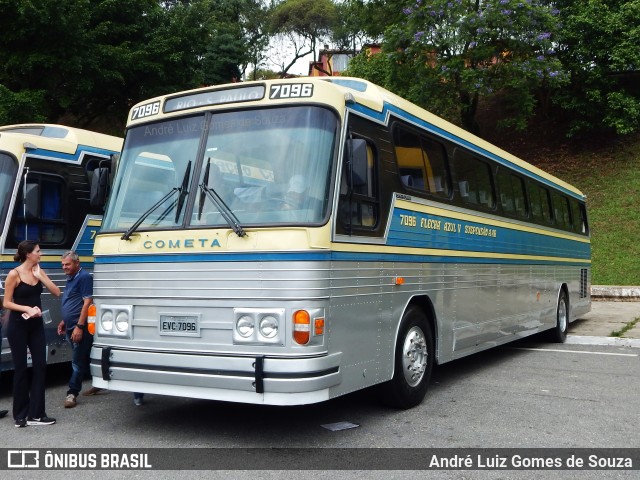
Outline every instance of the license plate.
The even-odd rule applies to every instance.
[[[199,315],[178,315],[160,314],[159,323],[159,331],[160,335],[187,336],[200,337]]]

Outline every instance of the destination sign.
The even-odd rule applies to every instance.
[[[266,88],[262,85],[255,85],[253,86],[239,87],[220,90],[212,90],[173,97],[166,100],[163,110],[165,113],[211,105],[216,105],[257,100],[264,98]]]

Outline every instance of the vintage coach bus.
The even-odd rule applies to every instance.
[[[122,139],[89,131],[60,125],[38,124],[0,126],[0,226],[0,283],[3,283],[9,271],[17,265],[13,258],[19,242],[25,239],[38,240],[43,251],[42,265],[54,282],[64,288],[65,278],[60,265],[61,253],[72,248],[80,255],[83,267],[92,270],[93,266],[92,254],[94,238],[99,228],[105,201],[105,194],[112,157],[118,154],[122,146]],[[60,318],[60,301],[45,290],[43,294],[43,310],[49,310],[53,321],[45,327],[48,362],[54,363],[71,360],[71,350],[56,331]],[[3,337],[0,369],[12,369],[11,354],[7,340]],[[92,200],[91,180],[94,176],[97,180],[94,184]],[[3,311],[2,318],[8,313]],[[6,327],[2,334],[6,336]]]
[[[590,309],[590,242],[584,195],[572,186],[369,82],[347,78],[303,78],[230,84],[157,97],[136,105],[130,112],[123,151],[103,225],[95,243],[96,334],[91,366],[95,386],[111,389],[261,404],[285,405],[314,403],[377,384],[390,403],[405,408],[419,404],[425,394],[433,366],[540,332],[563,342],[569,322]]]

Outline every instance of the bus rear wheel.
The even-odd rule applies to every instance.
[[[569,322],[569,311],[567,295],[564,290],[560,292],[556,313],[556,327],[549,331],[549,341],[557,343],[563,343],[566,341]]]
[[[383,385],[383,393],[386,403],[397,408],[407,409],[419,405],[426,394],[433,367],[434,355],[434,345],[431,331],[422,310],[415,306],[410,306],[405,313],[401,322],[397,343],[395,349],[395,363],[393,379]]]

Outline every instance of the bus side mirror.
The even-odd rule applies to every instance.
[[[110,170],[106,167],[99,167],[92,171],[91,181],[90,200],[90,205],[93,207],[104,207],[109,190],[109,178]]]

